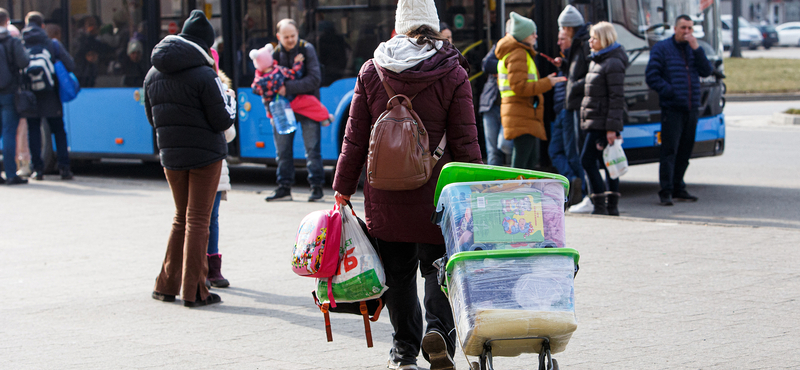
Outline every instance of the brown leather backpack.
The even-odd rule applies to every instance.
[[[371,128],[369,147],[367,161],[367,181],[373,188],[392,191],[411,190],[421,187],[430,179],[433,168],[443,154],[446,143],[446,134],[442,137],[441,141],[433,153],[429,150],[429,141],[428,134],[421,120],[412,108],[411,102],[416,95],[411,97],[401,94],[396,94],[386,81],[378,65],[373,62],[379,77],[390,98],[386,109],[378,118]]]

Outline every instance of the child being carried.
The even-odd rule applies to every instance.
[[[294,80],[302,77],[302,70],[304,59],[302,53],[296,56],[292,68],[287,68],[279,65],[273,58],[273,48],[272,44],[266,44],[263,48],[250,50],[249,55],[253,62],[256,70],[254,80],[251,86],[254,94],[260,95],[266,108],[268,117],[272,118],[269,108],[269,104],[275,97],[287,79]],[[302,94],[294,96],[285,96],[294,112],[321,123],[322,126],[329,126],[333,118],[329,113],[327,109],[314,95]]]

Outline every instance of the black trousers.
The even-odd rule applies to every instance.
[[[662,108],[661,148],[660,153],[660,164],[659,177],[661,189],[659,193],[663,195],[672,194],[685,190],[686,186],[684,178],[694,146],[698,120],[698,114],[696,110],[686,111],[680,111],[666,108]]]
[[[416,364],[416,359],[420,351],[423,334],[422,315],[417,292],[417,267],[425,281],[424,288],[425,295],[423,302],[426,311],[425,318],[427,325],[425,332],[437,330],[443,334],[450,354],[454,356],[456,336],[451,308],[447,297],[441,290],[437,280],[437,269],[432,265],[435,260],[444,256],[446,252],[445,244],[438,245],[402,242],[389,242],[378,239],[378,251],[384,264],[388,289],[384,295],[386,305],[394,331],[393,338],[393,347],[390,351],[390,358],[401,365]],[[423,353],[426,359],[428,354]]]

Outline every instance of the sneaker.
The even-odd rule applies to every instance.
[[[416,364],[405,364],[401,365],[397,363],[390,358],[388,361],[387,368],[393,370],[419,370],[419,369]]]
[[[153,291],[151,295],[153,299],[165,302],[174,302],[175,300],[175,295],[171,295],[159,293],[160,292]]]
[[[21,177],[26,178],[30,176],[32,172],[29,164],[24,164],[22,161],[21,164],[18,169],[16,173],[16,175]]]
[[[312,189],[311,195],[309,196],[308,201],[311,202],[322,199],[324,195],[322,187],[318,186],[313,186]]]
[[[673,206],[673,204],[672,195],[668,194],[659,194],[660,200],[660,205],[665,206]]]
[[[292,201],[291,191],[290,187],[283,186],[279,186],[271,195],[265,198],[265,201],[269,202],[276,201]]]
[[[583,198],[583,200],[579,203],[570,207],[568,211],[571,213],[591,213],[594,209],[594,207],[589,196]]]
[[[27,184],[29,180],[25,179],[24,179],[18,176],[14,176],[14,177],[6,181],[6,184],[9,185]]]
[[[428,356],[428,359],[431,365],[430,370],[454,370],[455,364],[447,349],[447,345],[443,335],[438,330],[432,330],[423,336],[422,344],[422,348]]]
[[[685,190],[681,190],[672,194],[672,198],[677,201],[692,202],[696,202],[698,199],[698,197],[692,195]]]
[[[33,180],[41,181],[44,179],[43,176],[43,171],[34,171],[30,176],[30,178],[35,179]]]

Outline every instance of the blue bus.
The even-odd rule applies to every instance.
[[[119,158],[158,162],[154,132],[145,118],[142,85],[144,75],[150,67],[148,56],[153,48],[165,35],[179,33],[184,20],[193,9],[203,9],[214,26],[218,36],[214,47],[220,53],[220,66],[232,79],[238,93],[238,136],[229,148],[232,163],[244,162],[274,165],[275,151],[270,123],[260,98],[252,93],[253,68],[247,51],[276,42],[274,27],[280,19],[291,18],[298,22],[300,37],[316,46],[322,71],[321,101],[335,117],[330,126],[322,127],[322,154],[325,164],[334,165],[338,157],[358,70],[380,43],[392,36],[396,3],[392,0],[83,0],[40,1],[36,0],[0,0],[0,6],[9,10],[15,25],[22,29],[21,20],[28,11],[37,10],[45,15],[48,31],[61,40],[75,59],[82,90],[74,101],[64,104],[64,116],[71,156],[74,161]],[[626,78],[627,117],[623,145],[632,164],[656,162],[659,156],[660,113],[657,95],[644,84],[644,71],[648,58],[648,48],[655,42],[671,35],[669,24],[680,14],[690,14],[695,20],[695,34],[720,73],[703,80],[703,108],[697,134],[694,157],[721,155],[724,149],[724,85],[722,81],[722,50],[718,0],[573,0],[590,22],[607,20],[613,23],[633,62]],[[456,45],[470,61],[474,95],[477,100],[485,78],[480,71],[480,60],[503,33],[502,27],[511,10],[530,17],[539,25],[539,49],[550,55],[556,55],[557,15],[568,1],[536,0],[477,1],[473,0],[435,0],[441,20],[450,24]],[[296,135],[294,151],[298,163],[304,163],[302,136]],[[44,145],[44,151],[52,151],[52,145]]]

